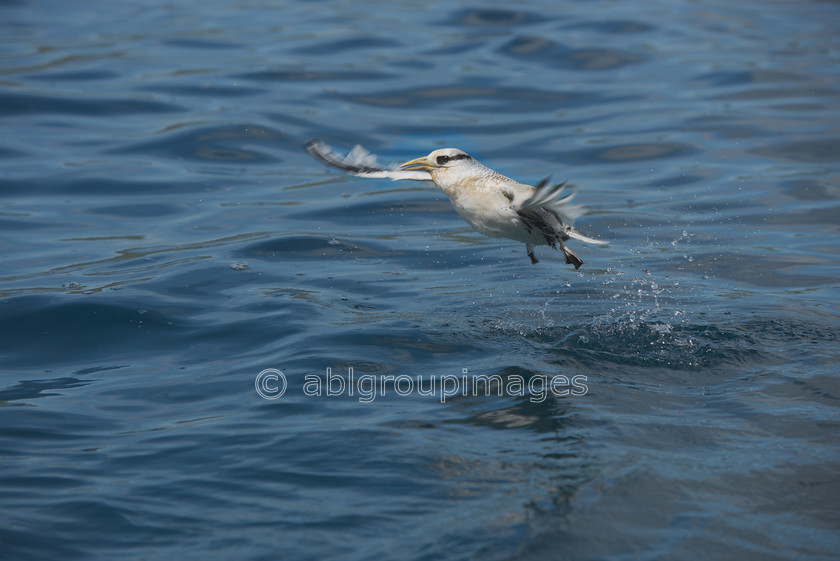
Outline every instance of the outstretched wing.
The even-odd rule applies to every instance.
[[[409,180],[432,181],[431,175],[424,171],[410,171],[400,170],[395,167],[387,168],[381,166],[376,163],[376,156],[370,153],[359,145],[355,146],[347,156],[343,157],[332,151],[331,147],[319,139],[312,139],[305,144],[306,150],[313,156],[328,165],[342,170],[356,176],[370,178],[385,178],[395,180]]]
[[[536,228],[544,235],[548,244],[552,246],[551,235],[559,237],[561,242],[569,238],[573,238],[587,243],[605,245],[609,243],[585,236],[572,228],[572,224],[577,217],[581,216],[584,212],[584,206],[571,204],[575,193],[562,194],[566,186],[564,182],[552,186],[547,178],[536,185],[534,194],[522,203],[517,212],[529,228]]]

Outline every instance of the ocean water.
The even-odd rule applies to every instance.
[[[324,0],[316,2],[77,2],[0,1],[0,475],[0,559],[496,560],[511,559],[834,559],[840,547],[840,264],[840,6],[818,1],[527,2],[512,4]],[[537,248],[541,263],[531,266],[521,243],[483,238],[458,218],[445,196],[429,184],[359,179],[322,166],[301,148],[313,136],[344,152],[362,144],[384,163],[401,162],[450,145],[523,182],[566,179],[589,210],[576,224],[583,233],[610,241],[606,247],[569,244],[586,264],[577,272],[547,247]]]

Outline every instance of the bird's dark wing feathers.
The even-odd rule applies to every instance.
[[[533,195],[526,200],[516,211],[529,233],[536,229],[542,234],[548,245],[555,248],[558,243],[568,262],[580,260],[561,243],[571,238],[593,244],[606,245],[606,242],[585,236],[573,228],[572,224],[575,218],[583,213],[583,207],[570,204],[574,194],[561,195],[566,186],[565,182],[550,186],[548,177],[537,184]]]
[[[552,185],[547,178],[539,182],[536,186],[533,194],[520,205],[522,209],[540,209],[548,212],[566,229],[570,228],[575,218],[582,214],[583,208],[578,205],[570,205],[575,193],[563,194],[566,187],[565,182]]]
[[[566,186],[566,182],[562,182],[554,185],[549,185],[550,178],[546,177],[535,186],[535,192],[531,199],[534,204],[541,204],[553,200],[563,191]]]
[[[563,217],[549,207],[541,206],[549,201],[554,201],[556,196],[566,187],[565,182],[554,185],[549,185],[549,178],[545,178],[535,186],[535,191],[523,207],[516,211],[530,233],[536,229],[543,235],[548,245],[556,249],[557,242],[569,240],[569,236],[561,233],[560,229],[568,229],[568,225],[564,223]]]
[[[561,235],[548,219],[549,215],[557,219],[556,215],[545,209],[540,207],[529,207],[524,209],[520,209],[516,211],[529,233],[535,230],[539,231],[543,236],[549,246],[556,249],[557,244],[570,238],[565,235]]]

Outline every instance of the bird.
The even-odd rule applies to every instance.
[[[454,148],[437,149],[425,156],[410,160],[396,167],[385,168],[375,163],[377,158],[358,145],[344,158],[334,153],[330,146],[319,139],[312,139],[305,144],[306,151],[323,163],[359,177],[405,180],[431,181],[448,196],[455,210],[472,228],[491,238],[505,238],[524,243],[532,265],[540,262],[534,252],[535,246],[544,244],[562,252],[566,262],[578,270],[584,262],[564,244],[570,239],[605,246],[607,242],[585,236],[572,227],[573,220],[583,214],[583,206],[570,204],[575,193],[566,193],[566,183],[552,184],[547,177],[534,186],[518,182],[485,166],[460,149]]]

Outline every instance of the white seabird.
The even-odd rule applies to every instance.
[[[517,182],[486,167],[459,149],[449,148],[434,150],[427,156],[411,160],[396,168],[384,168],[376,164],[376,158],[359,146],[355,147],[347,157],[343,158],[334,154],[329,146],[319,139],[313,139],[306,143],[306,150],[324,163],[360,177],[406,180],[432,181],[448,196],[456,211],[470,226],[489,237],[506,238],[525,243],[528,256],[533,264],[539,262],[534,253],[534,245],[547,245],[562,252],[566,262],[578,269],[584,262],[563,244],[571,238],[588,243],[603,245],[608,243],[582,235],[572,228],[572,223],[583,211],[582,206],[570,204],[574,194],[563,194],[565,183],[551,185],[546,178],[535,187]]]

